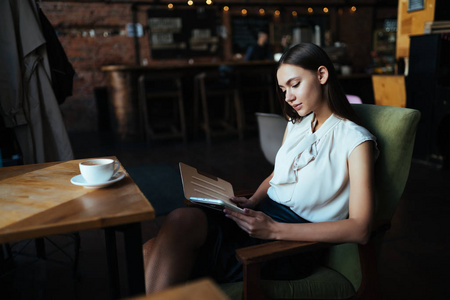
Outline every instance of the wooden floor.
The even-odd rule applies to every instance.
[[[418,162],[413,162],[407,188],[395,214],[392,226],[384,242],[379,263],[379,270],[383,299],[450,299],[450,292],[446,285],[449,277],[446,269],[449,265],[450,257],[450,236],[448,232],[449,227],[447,218],[450,213],[450,170],[443,170]],[[250,133],[243,142],[230,137],[214,140],[210,147],[201,139],[184,144],[178,141],[162,141],[149,144],[139,143],[119,143],[114,141],[109,134],[70,134],[76,158],[84,158],[109,155],[116,155],[125,167],[149,163],[165,163],[175,166],[182,161],[207,171],[233,183],[236,190],[253,189],[271,172],[271,165],[265,160],[260,148],[256,133]],[[76,274],[71,274],[72,266],[69,258],[73,253],[73,243],[68,236],[56,236],[50,238],[67,252],[69,257],[59,251],[47,240],[48,260],[36,259],[33,244],[26,241],[15,245],[15,249],[23,248],[21,255],[16,256],[15,262],[10,271],[0,277],[0,299],[108,299],[108,285],[103,233],[98,230],[81,232],[81,248],[79,265]],[[143,233],[144,239],[154,236],[163,218],[159,217],[154,221],[145,223]],[[124,243],[118,236],[119,256],[123,254],[120,246]],[[124,265],[119,266],[125,275]]]

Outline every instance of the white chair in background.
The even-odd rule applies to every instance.
[[[273,165],[275,161],[276,154],[282,143],[283,138],[287,123],[286,119],[281,116],[282,115],[267,113],[255,113],[257,120],[259,133],[260,145],[264,155],[267,160]]]

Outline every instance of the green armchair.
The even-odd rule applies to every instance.
[[[232,299],[364,299],[380,299],[376,265],[376,261],[384,234],[389,227],[391,220],[405,187],[409,172],[416,130],[420,117],[420,112],[412,109],[376,105],[358,104],[352,106],[364,124],[377,138],[380,155],[375,166],[376,206],[374,231],[370,240],[366,245],[361,245],[350,243],[335,245],[311,242],[300,242],[276,241],[265,244],[240,249],[236,251],[238,259],[244,264],[244,282],[223,284],[221,288]],[[317,249],[324,247],[329,248],[322,265],[316,268],[314,272],[308,277],[300,280],[280,281],[268,280],[260,280],[259,267],[260,263],[271,259]]]

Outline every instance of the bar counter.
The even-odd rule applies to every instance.
[[[108,89],[111,125],[115,135],[120,141],[135,140],[139,140],[142,136],[143,127],[139,120],[138,89],[138,79],[143,74],[180,74],[184,79],[184,97],[186,113],[189,116],[189,111],[192,107],[194,76],[202,72],[213,71],[217,71],[221,67],[230,67],[234,72],[250,70],[259,72],[260,74],[269,73],[275,76],[277,62],[273,61],[234,61],[200,62],[190,63],[185,61],[183,62],[157,62],[146,66],[124,65],[110,65],[104,66],[100,69],[107,74],[108,80]],[[371,83],[371,74],[357,73],[346,75],[340,75],[339,79],[346,93],[359,96],[365,103],[374,104],[372,81]]]
[[[165,70],[181,70],[186,71],[193,70],[195,71],[200,70],[204,70],[217,68],[220,66],[226,66],[242,68],[253,67],[259,68],[260,67],[275,67],[278,62],[272,61],[217,61],[215,62],[197,62],[193,63],[185,62],[160,62],[152,63],[146,66],[124,65],[110,65],[104,66],[100,69],[105,72],[113,72],[117,71],[128,72],[143,72]]]
[[[201,72],[218,70],[221,67],[230,67],[233,71],[258,70],[275,74],[276,65],[276,61],[253,61],[249,62],[241,61],[231,61],[227,62],[201,62],[193,63],[185,62],[179,63],[161,62],[155,63],[145,66],[123,65],[110,65],[104,66],[100,69],[108,75],[108,89],[111,124],[115,135],[119,140],[124,141],[138,140],[142,135],[143,126],[140,124],[138,110],[138,79],[143,74],[161,74],[174,73],[181,74],[185,81],[185,99],[186,103],[185,107],[190,107],[190,102],[193,96],[193,77]]]

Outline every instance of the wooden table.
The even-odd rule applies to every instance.
[[[116,231],[124,232],[125,255],[128,278],[129,295],[136,295],[145,293],[141,229],[140,222],[154,218],[155,213],[153,208],[123,167],[119,169],[126,174],[125,178],[107,187],[98,189],[91,189],[71,184],[70,179],[79,174],[78,163],[85,159],[62,162],[57,162],[0,168],[0,244],[27,239],[38,238],[50,235],[76,232],[89,229],[104,229],[105,233],[110,290],[112,299],[120,297],[117,255],[115,235]]]
[[[212,280],[204,278],[184,285],[180,285],[157,293],[139,297],[133,298],[131,299],[135,300],[227,300],[229,299]]]

